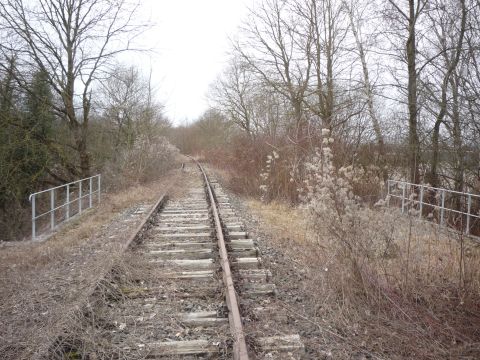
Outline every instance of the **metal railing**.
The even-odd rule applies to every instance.
[[[93,176],[30,194],[29,199],[32,206],[32,241],[37,237],[38,219],[44,219],[49,216],[48,222],[44,228],[52,230],[61,223],[69,220],[75,216],[81,214],[83,210],[93,207],[93,202],[100,203],[101,187],[101,175],[98,174]],[[46,208],[46,203],[48,203],[47,207],[49,210],[37,214],[37,208]]]
[[[402,213],[414,209],[417,211],[420,218],[426,215],[430,220],[436,220],[442,226],[446,225],[456,229],[469,235],[474,225],[479,225],[480,213],[480,195],[469,193],[455,191],[442,188],[433,187],[423,184],[415,184],[403,181],[387,180],[387,193],[388,199],[399,199],[399,203]]]

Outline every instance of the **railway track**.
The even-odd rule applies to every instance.
[[[97,321],[103,328],[101,342],[109,342],[117,352],[108,358],[237,359],[296,359],[305,358],[303,343],[292,327],[290,319],[275,302],[276,289],[269,270],[264,268],[255,240],[250,238],[228,197],[217,181],[211,180],[199,164],[192,162],[185,167],[185,176],[191,177],[189,191],[183,197],[166,202],[161,210],[150,214],[150,226],[127,251],[131,268],[128,282],[122,282],[122,275],[114,286],[122,296],[114,298],[96,312]]]

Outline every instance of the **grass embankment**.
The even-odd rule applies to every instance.
[[[142,215],[134,215],[135,211],[140,208],[147,208],[155,203],[159,196],[167,190],[171,183],[175,183],[177,191],[182,191],[183,176],[179,170],[172,170],[163,176],[160,180],[127,187],[118,192],[104,196],[100,205],[68,223],[46,241],[10,244],[0,248],[0,327],[0,353],[3,359],[14,359],[33,358],[33,354],[38,353],[51,343],[64,327],[78,320],[71,317],[72,308],[80,309],[100,279],[122,255],[123,246],[141,221]]]
[[[347,253],[337,246],[338,234],[333,234],[334,229],[317,218],[313,227],[307,211],[278,203],[265,204],[255,200],[246,200],[247,207],[253,216],[259,220],[259,232],[265,234],[265,242],[267,246],[283,253],[296,269],[306,274],[302,282],[304,317],[322,331],[317,344],[323,348],[324,353],[335,358],[349,357],[398,359],[402,358],[435,359],[456,358],[471,359],[480,358],[480,249],[476,244],[458,235],[444,232],[435,225],[406,216],[393,209],[362,209],[362,214],[355,218],[356,223],[343,229],[345,236],[355,243],[357,249],[366,249],[365,252]]]

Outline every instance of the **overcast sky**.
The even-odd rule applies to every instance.
[[[151,48],[155,51],[147,55],[136,55],[134,62],[147,74],[151,66],[152,72],[152,83],[156,87],[159,98],[164,103],[167,116],[178,125],[186,120],[194,120],[208,108],[206,94],[209,85],[223,69],[229,48],[229,36],[235,35],[237,28],[247,12],[247,6],[252,0],[141,0],[142,5],[141,16],[149,19],[155,24],[141,39],[142,45]]]

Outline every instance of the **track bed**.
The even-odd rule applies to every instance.
[[[216,181],[209,180],[202,168],[192,161],[185,168],[185,176],[190,178],[190,187],[184,195],[170,200],[148,220],[150,225],[127,251],[123,268],[108,285],[112,290],[108,292],[89,314],[90,318],[95,317],[96,343],[104,350],[98,351],[77,345],[74,352],[81,358],[97,358],[242,359],[304,359],[304,349],[300,337],[292,330],[289,320],[275,304],[275,287],[268,269],[263,268],[261,258],[255,240],[251,239],[227,196]],[[51,353],[52,357],[66,357],[60,355],[57,347]]]

